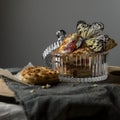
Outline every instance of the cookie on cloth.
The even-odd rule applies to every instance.
[[[54,84],[58,82],[59,82],[58,75],[59,74],[55,71],[49,68],[41,66],[31,66],[33,67],[29,67],[24,69],[20,72],[19,79],[24,82],[30,84],[34,84],[32,85],[37,84]]]
[[[109,51],[110,50],[116,46],[117,46],[117,44],[114,39],[113,39],[109,37],[108,37],[105,42],[105,51]]]

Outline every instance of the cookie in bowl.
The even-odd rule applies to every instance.
[[[97,22],[90,24],[89,24],[84,21],[78,21],[76,28],[76,32],[68,34],[64,39],[60,46],[55,50],[51,52],[52,58],[52,68],[57,71],[60,75],[59,76],[60,81],[65,82],[95,82],[99,81],[106,80],[108,76],[108,63],[107,65],[109,51],[117,45],[117,43],[111,38],[107,35],[102,34],[104,27],[103,23]]]
[[[48,84],[54,84],[59,82],[58,75],[59,74],[55,71],[49,68],[41,66],[31,66],[33,67],[28,67],[22,70],[19,75],[19,79],[24,82],[30,84],[34,85],[37,84],[43,84],[41,85]]]

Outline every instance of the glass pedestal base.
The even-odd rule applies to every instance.
[[[108,74],[105,75],[97,77],[92,77],[84,78],[80,78],[68,77],[61,75],[59,77],[60,81],[63,82],[69,82],[73,83],[71,82],[75,83],[79,83],[92,82],[97,82],[105,80],[108,78]]]

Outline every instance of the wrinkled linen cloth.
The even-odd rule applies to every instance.
[[[120,88],[119,84],[105,83],[59,83],[55,85],[54,85],[47,89],[43,89],[38,85],[33,85],[29,86],[13,81],[8,80],[10,79],[5,78],[4,79],[7,84],[15,93],[15,98],[18,103],[23,106],[23,107],[28,118],[28,120],[78,120],[78,119],[82,120],[86,119],[101,120],[120,120]]]
[[[23,109],[22,106],[14,104],[4,103],[5,102],[0,102],[0,120],[27,120],[27,118]]]

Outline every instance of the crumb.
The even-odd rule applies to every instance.
[[[30,91],[30,93],[34,93],[35,91],[35,89],[34,89]]]
[[[46,84],[46,88],[50,88],[52,86],[50,84]]]

